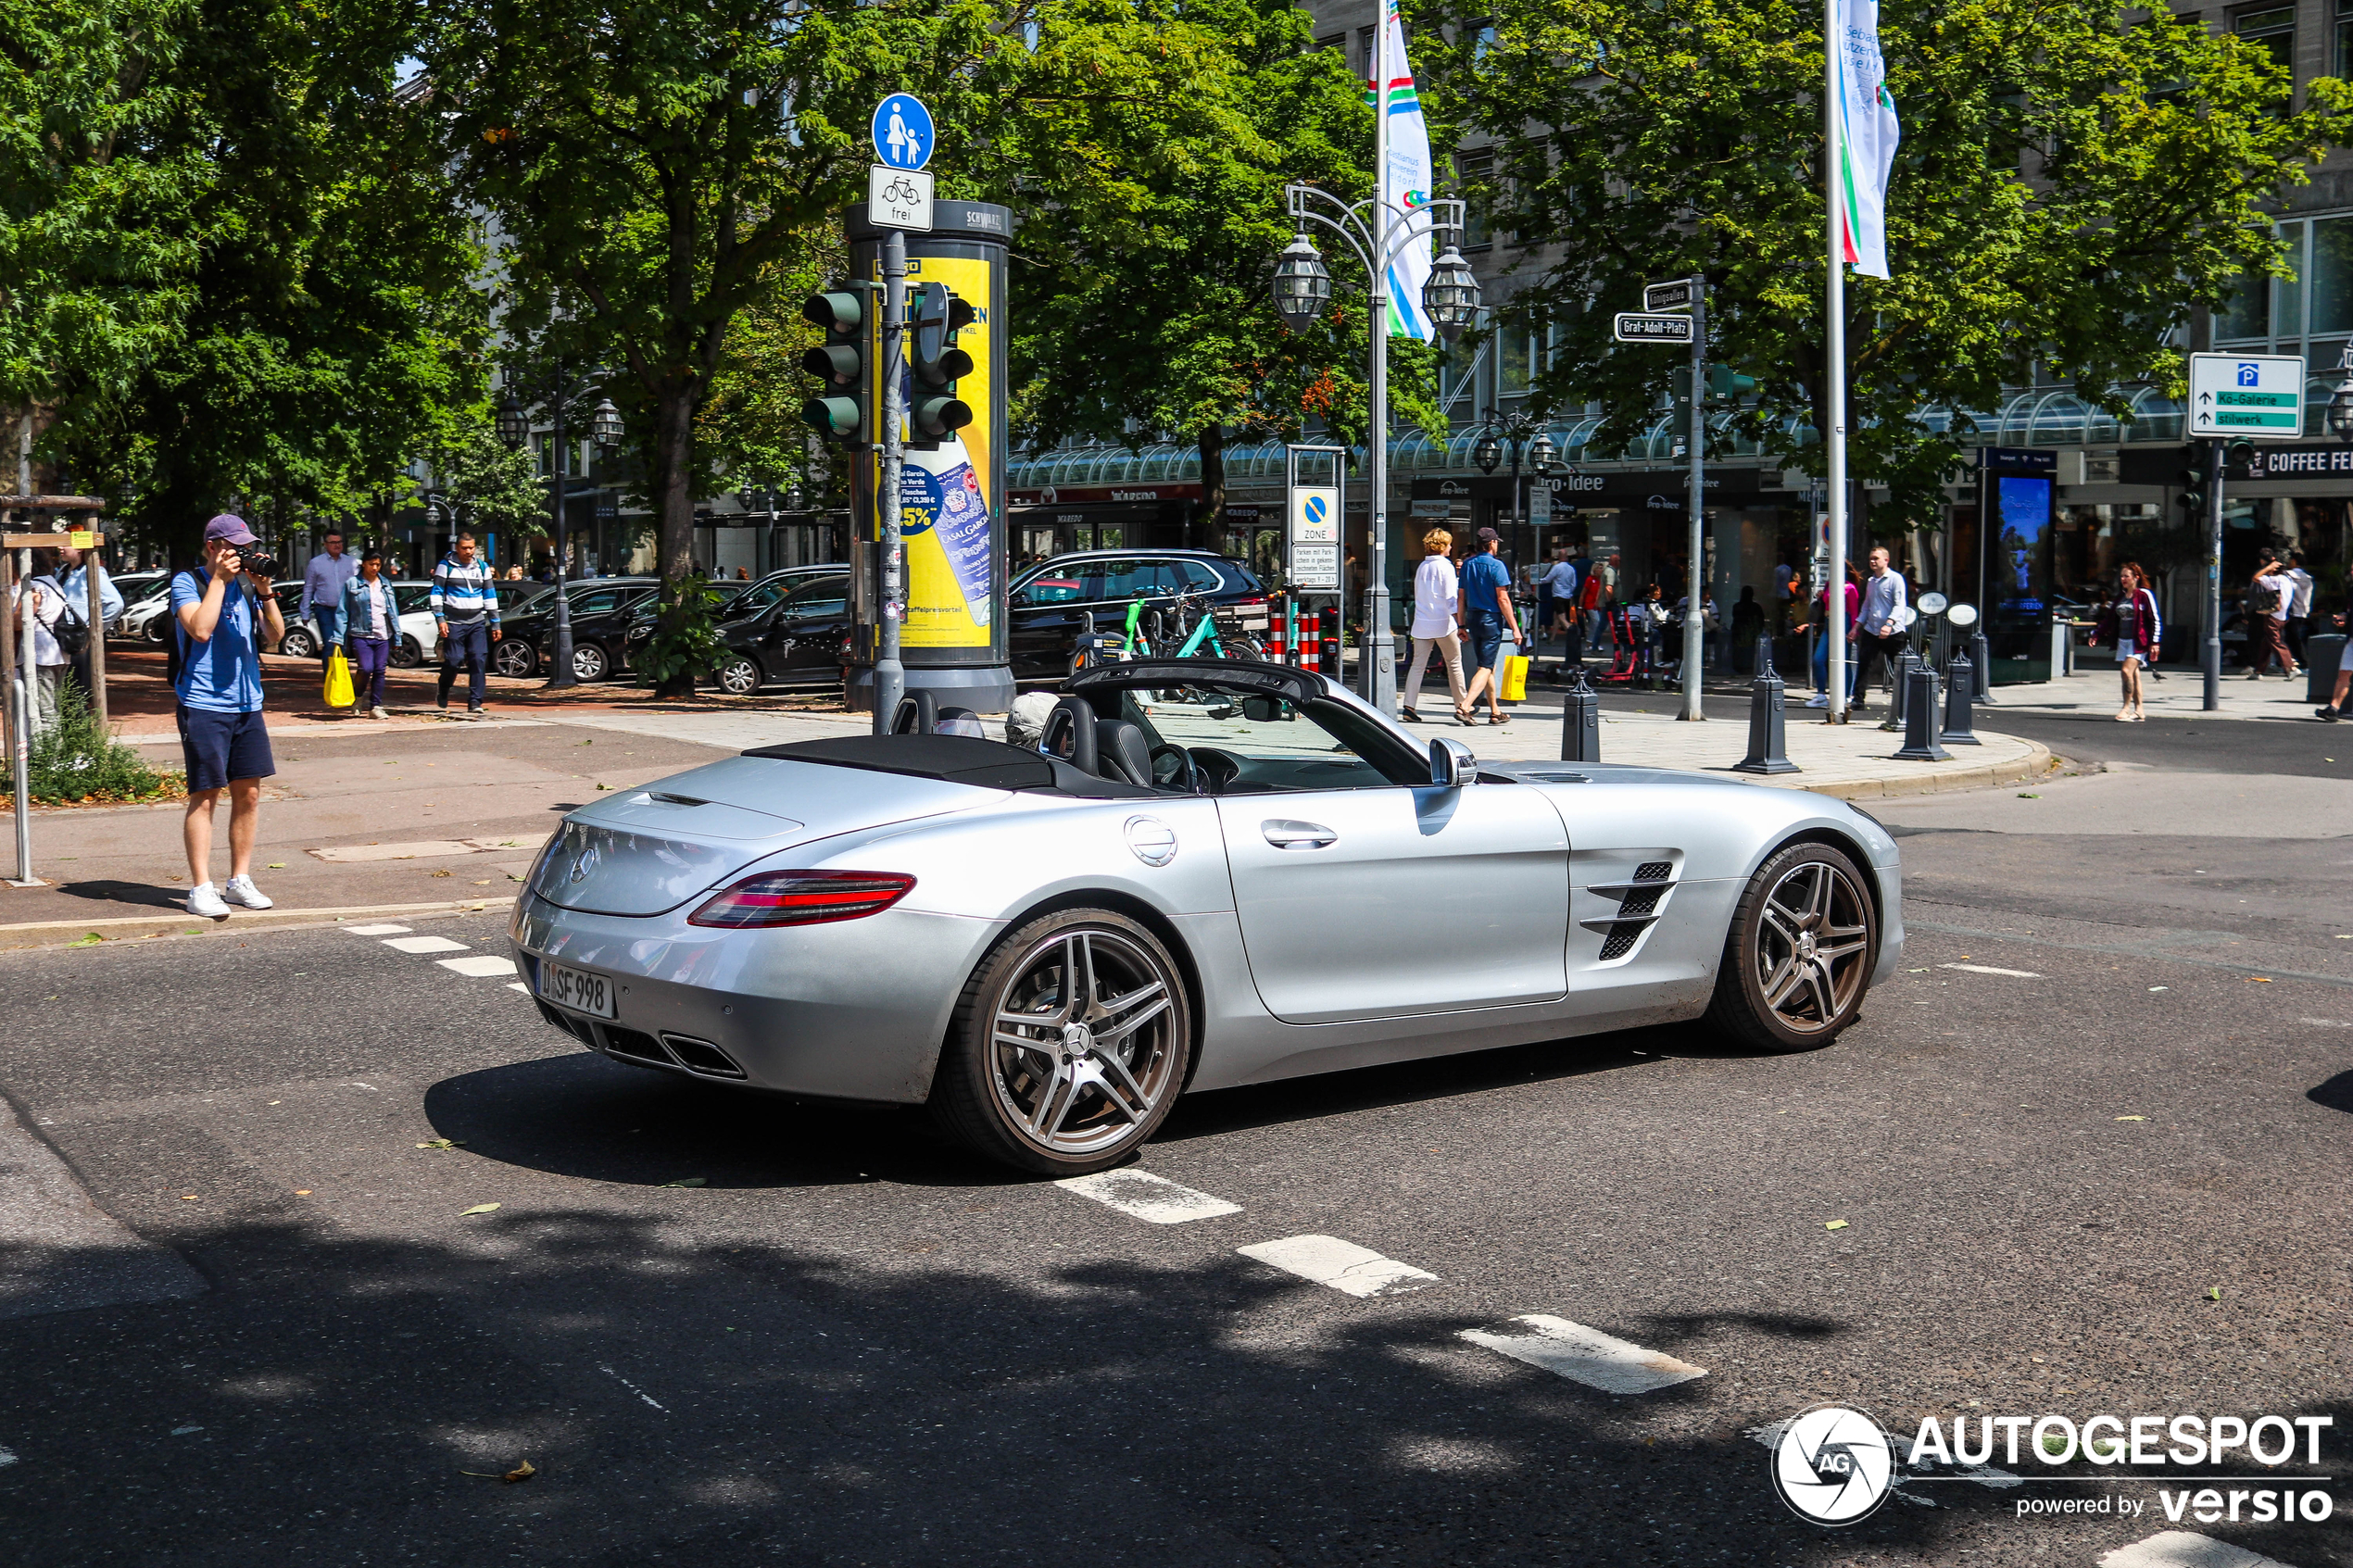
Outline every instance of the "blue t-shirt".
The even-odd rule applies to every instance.
[[[1502,613],[1498,607],[1498,591],[1508,586],[1509,572],[1498,556],[1482,553],[1474,557],[1463,567],[1460,577],[1463,611],[1466,619],[1482,618],[1491,621],[1500,621]]]
[[[210,580],[209,572],[182,571],[173,577],[170,597],[173,633],[179,640],[182,671],[175,688],[180,705],[192,709],[223,712],[258,712],[264,705],[258,655],[255,635],[253,596],[242,580],[231,583],[225,593],[220,617],[208,642],[199,643],[188,636],[178,617],[182,606],[201,604]]]

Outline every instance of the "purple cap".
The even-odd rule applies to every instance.
[[[1480,541],[1494,542],[1499,541],[1501,536],[1496,530],[1491,527],[1482,527],[1478,532],[1477,536]]]
[[[214,516],[207,524],[204,538],[208,543],[217,540],[238,546],[251,545],[258,542],[257,537],[241,519],[233,514],[224,513]]]

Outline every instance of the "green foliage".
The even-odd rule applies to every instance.
[[[1334,300],[1320,321],[1296,336],[1284,328],[1268,294],[1273,263],[1296,229],[1281,191],[1286,182],[1314,183],[1353,201],[1369,192],[1372,118],[1341,52],[1314,47],[1314,17],[1284,0],[1203,0],[1180,6],[1152,2],[1110,15],[1074,11],[1044,29],[1036,59],[1039,96],[1017,112],[1031,176],[1013,288],[1014,415],[1020,440],[1042,446],[1072,434],[1133,442],[1132,430],[1170,431],[1201,445],[1210,515],[1220,501],[1225,432],[1294,436],[1317,419],[1354,444],[1365,439],[1367,297],[1362,270],[1335,237],[1316,231],[1335,276]],[[1408,418],[1445,429],[1432,395],[1429,350],[1399,342],[1391,402]],[[1151,87],[1110,100],[1087,85],[1104,79]],[[1101,149],[1094,159],[1055,157],[1054,145],[1072,140]]]
[[[189,300],[198,245],[175,220],[208,182],[203,158],[188,146],[149,157],[152,138],[184,111],[185,90],[173,76],[194,8],[189,0],[0,0],[0,405],[19,408],[68,398],[120,396],[137,370],[173,340]]]
[[[717,631],[716,607],[726,591],[698,575],[665,583],[661,611],[651,637],[631,659],[659,691],[690,695],[696,675],[715,675],[718,666],[732,652]]]
[[[465,521],[469,527],[507,535],[547,533],[550,525],[548,511],[550,485],[540,478],[533,453],[527,448],[510,448],[499,437],[487,410],[477,408],[471,417],[449,432],[449,443],[435,455],[433,464],[437,478],[453,501],[466,508]]]
[[[184,793],[184,775],[152,769],[134,748],[117,740],[97,721],[83,692],[69,680],[60,687],[57,722],[33,734],[29,749],[30,798],[36,803],[137,802]],[[0,798],[12,798],[15,788],[12,756],[0,756]]]
[[[1881,8],[1882,46],[1905,135],[1889,194],[1890,280],[1852,279],[1849,295],[1851,464],[1893,488],[1898,511],[1927,519],[1969,427],[1931,418],[1937,410],[1986,409],[2039,369],[2123,411],[2119,387],[2146,379],[2179,391],[2182,360],[2167,336],[2197,306],[2220,305],[2239,271],[2277,272],[2282,261],[2263,210],[2344,136],[2332,115],[2348,101],[2344,84],[2322,78],[2293,112],[2288,77],[2259,48],[2160,12],[2146,21],[2114,0],[1891,0]],[[1598,446],[1612,449],[1652,418],[1675,357],[1610,344],[1610,314],[1638,306],[1642,282],[1705,271],[1716,286],[1710,327],[1718,356],[1763,383],[1746,422],[1786,464],[1819,472],[1824,382],[1821,10],[1793,0],[1436,0],[1416,8],[1428,104],[1455,131],[1483,131],[1497,143],[1493,169],[1470,190],[1502,231],[1554,246],[1504,312],[1516,324],[1549,323],[1562,335],[1538,390],[1554,407],[1597,397],[1609,414]]]
[[[482,398],[486,304],[474,283],[481,251],[445,175],[431,114],[395,93],[395,73],[408,48],[404,6],[388,0],[315,6],[297,0],[193,0],[147,9],[170,40],[151,51],[157,106],[116,148],[116,163],[140,162],[157,198],[137,212],[120,208],[83,237],[93,255],[120,245],[170,258],[173,307],[111,383],[76,386],[59,406],[51,447],[92,485],[129,495],[135,512],[185,536],[216,504],[265,492],[278,503],[340,512],[396,485],[405,462],[437,441],[454,412]]]

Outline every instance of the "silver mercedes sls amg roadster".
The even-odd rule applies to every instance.
[[[1115,1164],[1151,1135],[1180,1093],[1697,1018],[1755,1049],[1822,1046],[1856,1019],[1869,986],[1901,961],[1898,847],[1872,818],[1823,795],[1634,767],[1482,761],[1448,738],[1424,744],[1323,676],[1269,664],[1190,660],[1113,664],[1070,678],[1034,746],[942,732],[823,739],[762,747],[575,810],[538,858],[510,927],[521,965],[547,1022],[613,1060],[751,1088],[871,1102],[922,1103],[975,1150],[1029,1170],[1067,1176]]]

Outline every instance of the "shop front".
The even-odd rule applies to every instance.
[[[1078,550],[1186,546],[1190,541],[1190,518],[1203,493],[1199,483],[1162,483],[1115,486],[1050,486],[1008,494],[1012,567],[1014,571],[1054,556]]]

